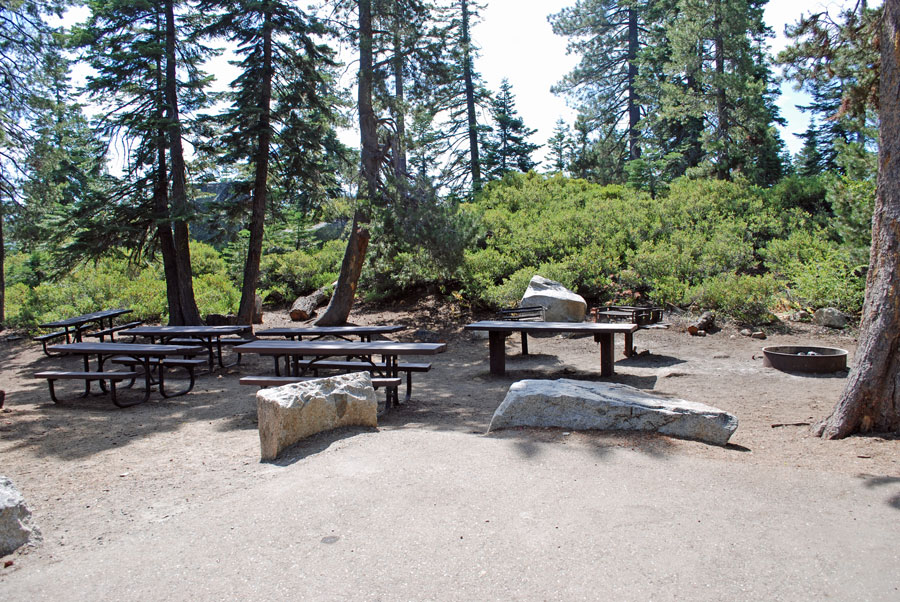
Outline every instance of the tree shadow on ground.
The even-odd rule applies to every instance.
[[[887,505],[897,510],[900,510],[900,477],[880,476],[862,474],[857,476],[863,481],[865,486],[870,489],[885,487],[895,489],[897,492],[886,500]]]
[[[628,367],[651,368],[664,368],[686,363],[686,360],[670,356],[654,354],[640,354],[620,359],[615,362],[617,366]]]

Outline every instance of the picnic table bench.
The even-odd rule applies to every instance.
[[[198,364],[191,357],[204,351],[202,346],[155,345],[109,342],[79,342],[52,346],[49,351],[65,355],[82,355],[84,370],[76,371],[52,370],[35,373],[34,377],[48,380],[51,399],[56,403],[61,403],[57,396],[54,385],[56,380],[84,380],[85,390],[81,397],[91,395],[91,382],[97,382],[102,392],[109,392],[113,403],[119,407],[127,407],[148,401],[153,386],[158,385],[160,394],[164,397],[173,397],[190,392],[195,384],[194,368]],[[144,376],[144,394],[141,400],[125,402],[118,398],[115,383],[130,379],[130,387],[139,376]],[[177,391],[167,391],[165,387],[165,371],[167,367],[185,368],[191,381],[184,389]],[[127,365],[132,368],[126,371],[104,370],[106,362]],[[89,359],[96,355],[96,370],[91,370]],[[205,359],[198,362],[205,363]]]
[[[529,333],[540,333],[557,334],[570,333],[592,335],[600,348],[600,376],[611,376],[614,372],[614,334],[619,332],[629,336],[639,328],[636,324],[601,324],[590,322],[548,322],[487,320],[466,325],[465,330],[487,331],[489,335],[489,351],[490,373],[497,375],[504,375],[506,362],[505,339],[514,332],[520,332],[524,337]]]

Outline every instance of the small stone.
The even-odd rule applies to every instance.
[[[740,332],[741,335],[746,337],[750,337],[753,335],[753,331],[750,329],[742,329]]]
[[[812,320],[812,316],[808,311],[801,310],[791,315],[790,320],[797,322],[809,322]]]
[[[764,332],[760,331],[755,331],[749,336],[754,339],[764,340],[768,337],[767,336]]]

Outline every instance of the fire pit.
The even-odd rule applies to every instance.
[[[807,346],[772,346],[763,348],[765,366],[788,372],[828,373],[846,370],[848,351],[838,348]]]

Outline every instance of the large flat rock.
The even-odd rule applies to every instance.
[[[273,460],[286,448],[311,435],[340,427],[353,426],[377,427],[377,401],[369,372],[358,372],[259,390],[257,394],[257,407],[262,460]]]
[[[699,403],[676,399],[666,399],[626,385],[560,379],[556,380],[525,380],[514,383],[493,416],[489,430],[523,426],[534,427],[555,427],[576,430],[626,430],[647,431],[702,441],[724,446],[739,424],[736,417],[719,409]]]

